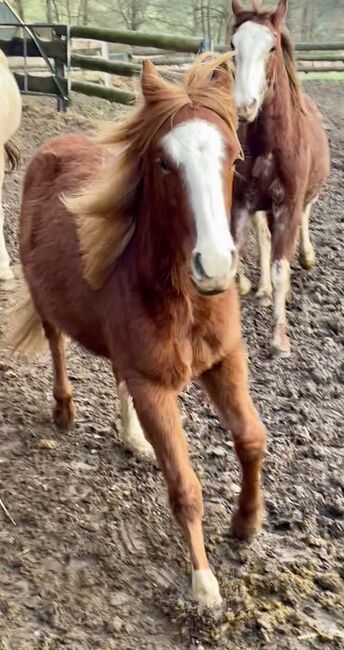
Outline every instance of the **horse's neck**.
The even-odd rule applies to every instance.
[[[266,97],[256,125],[258,133],[261,132],[261,138],[265,151],[271,151],[276,149],[280,150],[280,144],[291,142],[296,133],[296,129],[299,119],[299,114],[293,103],[288,75],[282,58],[276,63],[275,80],[268,92]]]
[[[190,284],[189,276],[185,254],[185,237],[189,237],[188,232],[184,232],[176,215],[163,214],[162,208],[156,208],[147,201],[139,216],[135,238],[135,256],[140,283],[149,288],[150,293],[155,295],[157,301],[163,300],[165,296],[179,296],[187,294]]]

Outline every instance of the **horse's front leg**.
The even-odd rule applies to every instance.
[[[233,238],[237,248],[238,252],[242,254],[242,250],[246,239],[250,215],[249,210],[245,207],[240,207],[235,203],[232,208],[231,221],[231,230]],[[238,267],[237,279],[239,294],[243,296],[247,295],[251,290],[252,284],[248,277],[245,275],[243,262],[240,259]]]
[[[241,343],[218,364],[204,374],[201,379],[203,386],[217,409],[225,425],[232,433],[236,450],[242,469],[242,483],[238,509],[233,518],[233,531],[239,538],[248,539],[260,528],[263,511],[263,502],[261,492],[261,470],[265,449],[266,434],[265,429],[258,415],[248,391],[247,370],[247,364],[245,354]]]
[[[132,452],[137,457],[153,461],[156,459],[154,450],[148,441],[144,433],[136,412],[131,395],[129,394],[126,383],[113,363],[113,371],[116,379],[117,387],[117,393],[119,402],[121,423],[121,433],[123,442],[126,448]]]
[[[158,386],[142,378],[127,379],[128,389],[133,398],[134,404],[140,421],[153,448],[167,483],[170,506],[176,519],[183,530],[190,553],[192,564],[192,589],[195,600],[202,606],[216,606],[222,602],[217,581],[209,566],[204,544],[202,527],[203,505],[201,486],[190,464],[185,437],[181,425],[177,404],[177,396],[174,391]]]
[[[256,232],[259,252],[260,272],[260,277],[258,290],[256,294],[256,297],[262,306],[269,306],[272,302],[271,260],[271,235],[267,219],[267,215],[265,211],[257,211],[254,216],[253,220]]]
[[[272,232],[272,273],[274,320],[274,330],[272,342],[272,350],[276,353],[286,356],[290,356],[290,344],[287,332],[287,321],[286,306],[288,295],[290,291],[290,262],[295,249],[297,233],[301,217],[302,207],[299,205],[293,207],[285,205],[278,205],[273,207]]]
[[[4,235],[4,213],[2,203],[2,195],[5,171],[5,150],[3,146],[4,145],[0,145],[0,282],[3,281],[14,280],[14,275],[12,270],[10,267],[10,259],[6,247]]]
[[[314,266],[315,260],[315,255],[314,248],[312,244],[310,239],[309,228],[309,220],[312,207],[315,202],[318,199],[316,198],[308,204],[303,212],[301,217],[300,240],[300,264],[304,269],[309,270]]]

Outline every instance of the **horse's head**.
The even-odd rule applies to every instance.
[[[227,289],[235,275],[237,263],[236,249],[230,232],[230,215],[234,162],[241,150],[235,131],[235,115],[232,98],[232,80],[228,70],[221,65],[215,67],[207,62],[195,64],[182,86],[169,84],[161,78],[152,64],[147,60],[143,65],[142,88],[146,110],[156,117],[156,122],[160,123],[149,143],[146,152],[146,168],[149,168],[149,188],[151,200],[153,191],[159,202],[157,209],[167,234],[177,241],[180,234],[180,244],[187,256],[192,279],[197,289],[204,294],[218,293]]]
[[[253,10],[247,10],[243,8],[239,0],[232,0],[232,6],[234,18],[234,23],[232,41],[232,46],[235,51],[236,68],[235,81],[235,98],[239,116],[250,122],[255,120],[264,101],[267,92],[274,78],[274,68],[277,57],[282,55],[282,46],[281,42],[283,26],[288,7],[288,0],[280,0],[277,6],[272,9],[261,7],[258,1],[253,2]]]

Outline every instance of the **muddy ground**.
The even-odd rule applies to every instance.
[[[229,522],[238,494],[239,476],[233,445],[199,392],[191,386],[180,399],[193,462],[202,481],[205,501],[205,532],[207,547],[225,599],[223,613],[216,618],[199,615],[189,599],[189,563],[184,544],[168,510],[160,471],[137,461],[122,449],[118,431],[119,417],[109,365],[72,346],[68,349],[68,367],[78,409],[76,425],[70,434],[57,433],[51,422],[51,369],[48,356],[29,364],[0,356],[0,495],[16,526],[0,508],[0,650],[181,650],[211,646],[218,650],[344,648],[344,522],[343,365],[344,137],[343,84],[311,82],[307,86],[324,112],[331,142],[333,172],[326,192],[314,210],[312,228],[317,254],[317,267],[308,275],[295,264],[289,316],[293,353],[290,359],[270,359],[269,349],[271,311],[258,308],[250,298],[242,302],[243,331],[249,350],[252,393],[270,434],[264,473],[266,517],[262,534],[249,546],[241,545],[230,537]],[[119,111],[104,102],[77,98],[67,116],[57,115],[51,102],[26,101],[20,136],[24,152],[21,170],[5,182],[6,233],[12,258],[17,261],[16,227],[23,168],[37,147],[49,135],[88,127],[89,120],[112,116]],[[3,313],[7,297],[2,293],[0,306]],[[255,262],[249,270],[256,282]]]

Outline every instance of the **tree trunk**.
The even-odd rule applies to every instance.
[[[59,10],[58,9],[57,0],[52,0],[52,3],[54,7],[55,17],[56,22],[60,22]]]
[[[200,12],[199,1],[197,0],[193,0],[192,5],[192,21],[193,25],[192,32],[193,35],[199,35],[200,29]]]
[[[225,19],[225,28],[224,41],[227,46],[231,43],[232,33],[232,13],[230,12],[228,8],[226,8]]]
[[[18,14],[23,21],[25,20],[24,7],[24,1],[22,0],[16,0],[15,3],[15,7],[17,11]]]
[[[46,11],[47,21],[48,23],[52,23],[53,21],[52,4],[52,0],[46,0]]]
[[[89,7],[88,0],[83,0],[83,7],[82,18],[82,22],[85,26],[86,25],[88,24],[89,14]]]
[[[207,36],[209,40],[212,40],[212,35],[211,16],[211,0],[208,0],[207,7]]]

